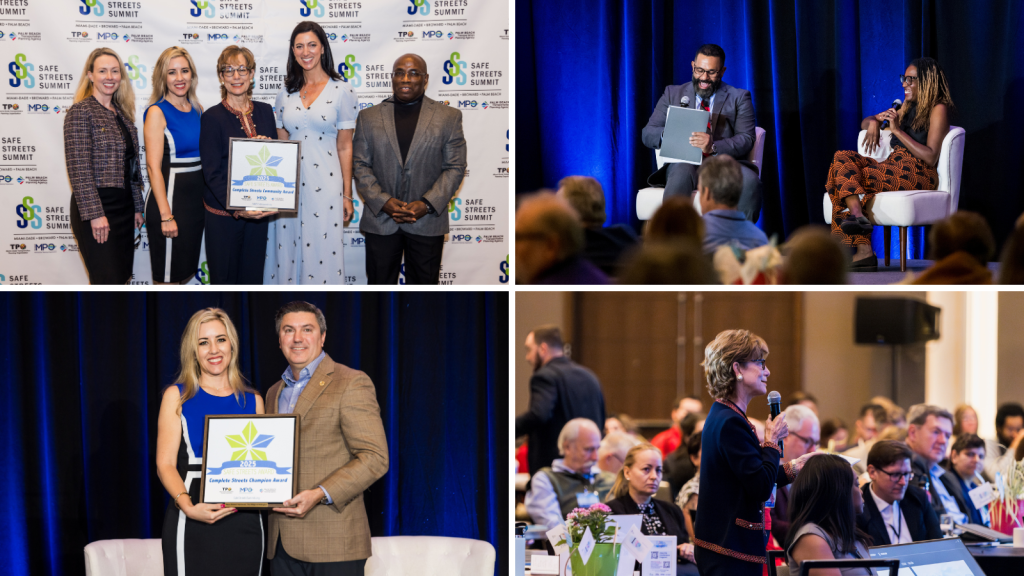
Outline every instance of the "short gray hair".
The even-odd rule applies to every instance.
[[[565,445],[569,442],[574,442],[578,437],[581,428],[590,428],[600,436],[601,431],[593,421],[587,418],[576,418],[567,422],[563,427],[558,437],[557,443],[558,443],[559,454],[564,456],[565,452]]]
[[[791,430],[798,430],[806,420],[811,419],[818,426],[820,432],[820,423],[817,417],[811,409],[804,405],[799,404],[795,404],[788,407],[784,412],[787,424]]]
[[[610,453],[617,455],[624,462],[627,452],[634,446],[642,442],[632,435],[616,431],[608,434],[601,442],[598,454],[599,459],[604,455]]]
[[[939,406],[923,404],[917,404],[911,407],[907,415],[908,424],[920,427],[924,425],[929,415],[939,418],[946,418],[952,423],[955,421],[953,415],[947,410]]]
[[[277,312],[275,318],[275,332],[280,333],[281,326],[283,318],[287,313],[306,312],[314,314],[322,334],[326,334],[326,320],[321,310],[313,304],[303,301],[293,301],[280,308]]]
[[[724,154],[705,159],[699,171],[698,186],[701,190],[705,187],[709,188],[712,199],[716,202],[729,207],[734,207],[738,206],[741,196],[743,184],[743,177],[740,165],[733,157]]]

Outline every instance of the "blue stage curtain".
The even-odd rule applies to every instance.
[[[861,118],[887,109],[903,92],[898,79],[909,62],[921,56],[935,57],[945,69],[959,114],[951,122],[967,130],[959,209],[982,213],[1001,244],[1024,209],[1019,166],[1024,150],[1020,129],[1024,122],[1024,3],[909,0],[715,0],[693,1],[639,0],[526,0],[516,3],[517,135],[517,193],[555,186],[560,178],[574,174],[594,176],[604,185],[609,223],[638,223],[634,208],[635,195],[655,168],[653,151],[641,144],[640,133],[667,85],[690,82],[692,57],[703,43],[718,43],[726,52],[725,82],[751,91],[758,125],[767,131],[762,176],[765,198],[760,225],[767,233],[785,237],[807,223],[823,224],[822,199],[828,168],[837,149],[855,150]],[[909,233],[911,258],[924,258],[924,228],[916,227]],[[880,252],[883,229],[875,228],[874,247]],[[898,255],[898,234],[893,234],[891,254]]]
[[[6,370],[0,386],[0,509],[2,573],[10,576],[84,574],[83,546],[101,539],[158,538],[169,497],[158,480],[154,464],[157,417],[162,388],[174,382],[181,334],[191,314],[205,307],[223,307],[239,331],[242,373],[264,395],[287,368],[274,329],[274,314],[281,305],[299,298],[314,303],[324,312],[328,326],[325,350],[336,361],[368,373],[375,385],[390,452],[390,471],[364,494],[373,536],[440,535],[486,540],[497,550],[496,574],[508,574],[507,489],[508,293],[182,293],[49,293],[0,294],[0,352]]]

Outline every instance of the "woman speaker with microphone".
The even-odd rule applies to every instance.
[[[765,526],[764,508],[775,486],[784,486],[792,482],[810,455],[805,455],[781,467],[781,442],[789,433],[784,414],[766,420],[764,443],[760,442],[746,414],[750,400],[767,393],[766,380],[770,374],[765,360],[770,350],[763,339],[747,330],[727,330],[719,334],[706,348],[704,366],[709,392],[715,400],[709,411],[702,433],[700,478],[699,483],[701,491],[694,530],[695,558],[701,576],[759,576],[766,561],[766,550],[769,534]]]

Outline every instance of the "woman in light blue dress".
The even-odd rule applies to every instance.
[[[358,109],[356,94],[346,80],[336,71],[326,34],[318,24],[306,21],[299,24],[292,32],[285,87],[277,96],[275,112],[279,140],[301,140],[301,168],[298,213],[274,216],[269,225],[264,284],[343,284],[345,280],[343,251],[345,226],[354,214],[351,185],[352,175],[352,140]]]

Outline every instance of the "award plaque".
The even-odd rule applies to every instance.
[[[227,208],[233,210],[273,210],[285,212],[297,212],[300,174],[301,142],[295,141],[229,138],[229,179],[227,195]]]
[[[203,453],[203,466],[200,499],[201,503],[224,504],[228,507],[266,509],[283,506],[283,502],[293,497],[297,492],[299,431],[298,415],[293,414],[276,415],[207,415],[205,422],[205,439]]]

